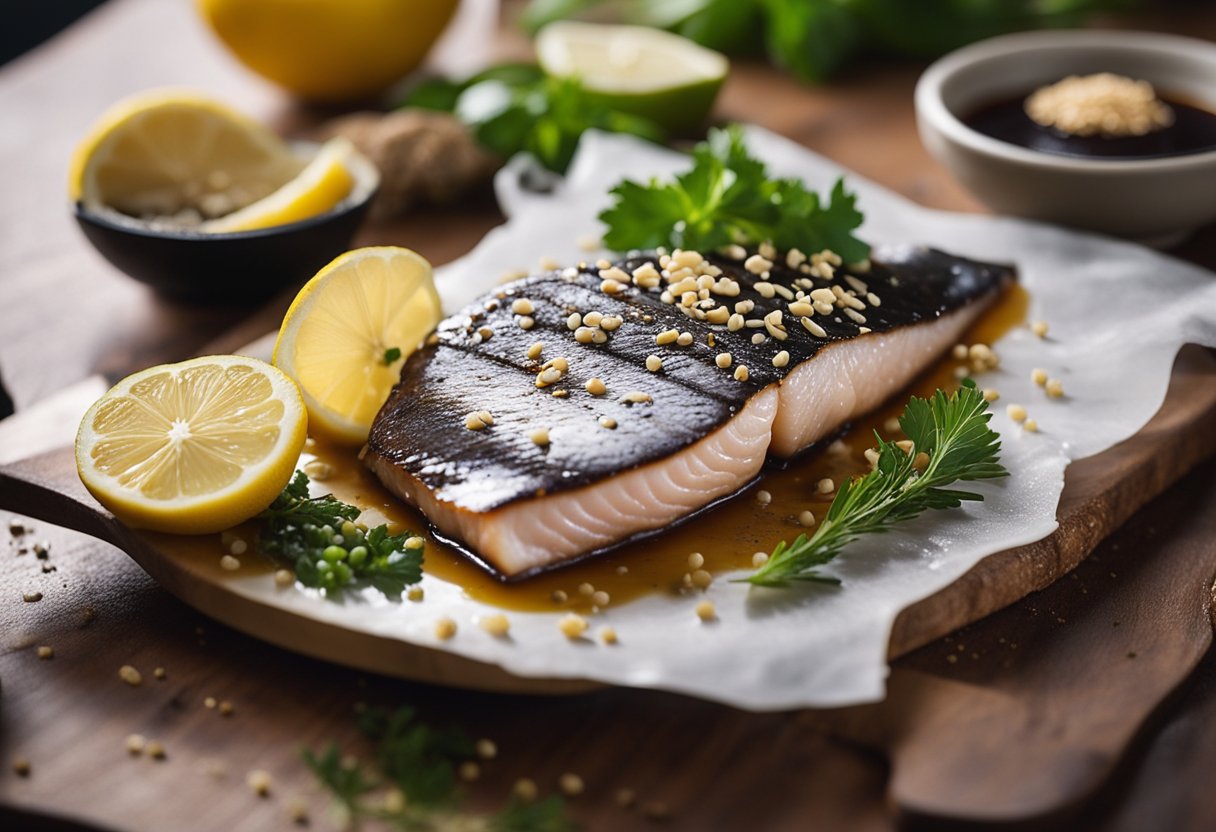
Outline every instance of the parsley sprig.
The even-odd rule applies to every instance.
[[[965,501],[983,501],[981,494],[947,488],[951,483],[1005,477],[1009,472],[999,463],[1000,437],[987,425],[991,416],[985,399],[969,378],[957,392],[948,396],[939,389],[930,400],[912,397],[898,422],[914,448],[909,452],[878,436],[878,460],[875,469],[865,476],[842,484],[823,521],[811,536],[801,535],[789,546],[782,540],[765,564],[746,580],[754,585],[776,587],[802,581],[839,583],[817,569],[835,559],[848,544],[863,536],[888,531],[894,524],[916,517],[925,510],[955,508]],[[916,459],[921,452],[929,457],[922,471],[917,469]]]
[[[355,829],[362,821],[383,820],[398,828],[418,832],[437,832],[449,829],[483,829],[489,832],[573,832],[578,828],[565,816],[563,800],[556,795],[531,803],[515,796],[502,811],[490,816],[476,816],[459,812],[461,793],[457,785],[457,765],[475,758],[475,746],[466,733],[457,728],[436,728],[419,720],[414,709],[406,707],[390,712],[384,709],[368,709],[361,714],[358,723],[361,733],[375,744],[371,762],[343,755],[333,743],[317,754],[305,749],[302,757],[322,786],[329,791],[338,814]]]
[[[807,253],[831,249],[849,263],[866,259],[870,247],[853,235],[864,217],[856,208],[856,198],[838,179],[827,202],[798,179],[772,179],[764,163],[749,154],[740,128],[736,124],[727,129],[711,129],[706,140],[693,148],[693,168],[665,183],[653,178],[647,185],[625,179],[610,191],[616,202],[599,216],[607,227],[603,240],[608,248],[620,251],[666,246],[710,251],[732,244],[748,245],[768,241],[780,249],[798,248]]]
[[[259,541],[261,551],[291,563],[300,582],[306,586],[327,590],[327,594],[358,584],[371,585],[390,596],[400,596],[406,586],[421,581],[423,548],[407,548],[407,540],[416,536],[409,531],[391,536],[384,525],[369,529],[355,522],[361,513],[358,507],[339,501],[331,495],[314,498],[309,497],[309,477],[299,470],[294,478],[270,506],[257,517],[262,523]]]

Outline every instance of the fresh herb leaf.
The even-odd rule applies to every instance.
[[[416,535],[410,532],[390,536],[384,524],[369,530],[356,522],[361,512],[357,507],[340,501],[330,495],[314,498],[309,497],[309,477],[298,470],[293,479],[269,507],[257,517],[263,523],[259,538],[260,550],[293,565],[298,581],[307,586],[323,589],[330,593],[359,584],[373,586],[389,596],[400,596],[406,587],[421,580],[424,547],[413,547],[407,542]]]
[[[387,366],[389,366],[401,358],[402,354],[402,349],[395,347],[393,347],[386,350],[383,356],[383,363]]]
[[[801,535],[789,546],[782,540],[761,568],[746,580],[754,585],[778,587],[801,581],[837,583],[836,579],[818,572],[818,568],[834,560],[848,544],[866,535],[887,532],[894,524],[916,517],[925,510],[955,508],[965,501],[983,501],[981,494],[946,488],[953,483],[1005,477],[1009,473],[999,462],[1000,438],[987,424],[991,417],[987,401],[969,378],[957,392],[948,396],[938,389],[930,400],[912,397],[900,418],[901,429],[913,444],[910,453],[878,436],[878,458],[876,468],[865,476],[842,484],[823,521],[811,536]],[[918,470],[917,458],[923,453],[927,456],[922,470]]]
[[[577,832],[578,827],[565,816],[564,801],[555,795],[532,803],[514,796],[503,810],[491,816],[472,815],[460,811],[461,792],[457,784],[456,767],[475,758],[475,745],[465,732],[457,728],[435,728],[419,720],[413,708],[404,707],[397,710],[369,709],[359,714],[359,729],[374,745],[371,762],[343,755],[332,744],[319,754],[304,750],[302,757],[321,785],[329,791],[339,815],[354,829],[364,820],[386,821],[396,828],[418,832],[441,832],[452,829],[484,829],[493,832]]]
[[[582,134],[589,129],[631,134],[655,142],[663,142],[666,132],[651,120],[612,109],[587,91],[576,78],[548,78],[535,65],[507,64],[490,69],[459,82],[439,80],[427,82],[415,88],[401,105],[451,112],[468,126],[479,143],[506,159],[520,152],[529,152],[547,169],[562,173],[568,168]]]
[[[846,191],[842,180],[837,182],[827,203],[797,179],[769,179],[765,164],[748,153],[741,129],[737,126],[711,130],[706,141],[693,148],[693,167],[667,183],[653,179],[645,185],[625,179],[610,191],[616,202],[599,216],[606,226],[605,245],[614,250],[650,249],[659,246],[712,250],[734,243],[755,244],[767,241],[782,249],[798,248],[808,253],[831,248],[848,263],[866,259],[870,248],[852,234],[864,217],[855,209],[856,196]]]

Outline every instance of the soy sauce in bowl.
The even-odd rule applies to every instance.
[[[1172,109],[1174,116],[1172,125],[1144,134],[1128,136],[1076,135],[1039,124],[1026,113],[1025,102],[1032,89],[1025,95],[1004,99],[982,106],[963,117],[963,122],[973,129],[990,137],[1032,150],[1059,155],[1116,159],[1144,159],[1186,155],[1216,149],[1216,113],[1171,96],[1161,95],[1160,100]]]

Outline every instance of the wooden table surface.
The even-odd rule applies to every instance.
[[[614,790],[626,786],[670,809],[664,825],[674,829],[890,829],[900,824],[973,826],[977,816],[937,805],[932,812],[899,814],[891,807],[890,763],[867,746],[837,739],[820,714],[753,715],[660,693],[612,689],[570,698],[528,698],[470,694],[373,677],[285,653],[203,619],[159,588],[121,552],[78,535],[41,525],[33,535],[52,544],[48,562],[19,556],[9,543],[0,589],[0,828],[285,829],[284,801],[301,794],[312,807],[313,828],[330,828],[297,751],[332,740],[355,746],[354,703],[416,704],[428,718],[495,738],[503,753],[469,789],[474,805],[496,806],[517,777],[530,776],[548,791],[564,770],[583,775],[588,792],[571,802],[571,814],[589,829],[645,829],[652,821],[614,806]],[[185,0],[114,0],[60,37],[0,70],[0,164],[6,187],[0,198],[0,306],[7,315],[0,341],[0,372],[20,410],[96,372],[113,378],[150,364],[237,346],[276,326],[287,296],[259,308],[188,306],[161,299],[107,266],[72,226],[65,199],[66,159],[91,120],[118,97],[151,86],[186,85],[208,90],[276,124],[297,127],[318,120],[236,65],[198,24]],[[1145,604],[1157,564],[1209,556],[1216,536],[1216,463],[1208,461],[1111,538],[1067,580],[896,664],[895,685],[913,688],[925,679],[998,698],[1023,716],[1046,707],[1060,657],[1080,654],[1095,630],[1115,632]],[[768,126],[925,205],[962,210],[981,210],[924,152],[915,134],[910,93],[921,66],[890,64],[858,68],[824,88],[807,89],[759,65],[737,65],[715,115]],[[1207,658],[1187,687],[1161,706],[1105,787],[1066,813],[1030,820],[1031,829],[1216,829],[1216,798],[1209,786],[1216,759],[1216,659]],[[420,211],[402,221],[364,228],[358,244],[408,244],[439,264],[462,254],[501,219],[487,194],[450,209]],[[1142,27],[1216,38],[1216,12],[1196,9],[1137,20]],[[163,763],[127,758],[120,739],[133,731],[158,737],[169,752]],[[168,669],[167,679],[132,688],[116,683],[116,668],[127,664]],[[1216,236],[1209,227],[1176,253],[1216,268]],[[980,741],[965,731],[1002,730],[961,713],[933,724],[936,731],[958,730],[960,744]],[[244,787],[245,771],[270,770],[275,784],[270,798],[258,799]],[[82,732],[114,735],[112,754],[81,756]],[[40,603],[24,604],[19,588],[33,574],[54,587]],[[201,706],[206,695],[231,700],[237,709],[227,720]],[[491,55],[518,55],[523,43],[508,32],[492,46]],[[1099,682],[1066,693],[1101,706],[1104,688]],[[32,761],[30,777],[15,777],[8,760],[19,753]],[[1063,750],[1083,756],[1096,737],[1075,736]],[[55,644],[54,660],[36,660],[34,644]],[[1036,649],[1010,652],[1011,633]],[[1007,769],[993,760],[987,788]],[[1002,764],[1020,752],[1009,746],[999,750]]]

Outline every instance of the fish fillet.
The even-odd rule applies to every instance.
[[[574,268],[526,278],[503,287],[443,322],[426,346],[412,355],[371,431],[363,460],[392,492],[421,509],[435,529],[502,577],[520,577],[600,551],[636,535],[660,530],[747,486],[758,475],[766,456],[791,457],[886,401],[953,344],[1014,276],[1011,269],[958,258],[924,248],[894,247],[876,251],[865,273],[832,268],[829,261],[797,268],[711,255],[687,274],[655,257],[633,257],[610,269]]]

